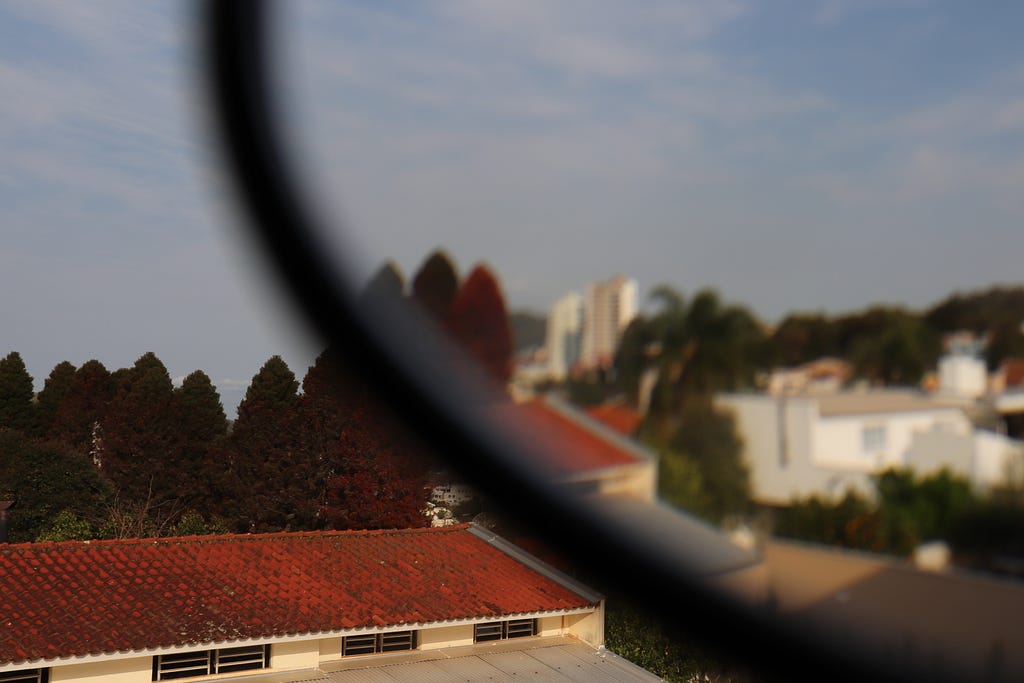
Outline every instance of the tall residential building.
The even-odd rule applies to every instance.
[[[638,308],[638,286],[635,280],[621,276],[617,276],[607,281],[591,283],[587,288],[584,303],[582,341],[580,360],[580,365],[585,368],[609,367],[612,362],[624,330],[637,314]]]
[[[546,346],[548,361],[548,375],[557,382],[565,379],[573,367],[579,360],[581,347],[583,318],[583,298],[574,292],[559,299],[551,308],[547,319]]]

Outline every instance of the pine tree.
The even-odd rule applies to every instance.
[[[48,438],[55,439],[71,446],[83,453],[90,451],[93,445],[93,436],[104,417],[109,403],[113,397],[113,386],[110,372],[97,360],[89,360],[76,371],[69,385],[67,393],[60,403],[46,432]]]
[[[66,360],[55,366],[45,381],[44,386],[37,396],[37,415],[36,432],[41,435],[49,432],[55,420],[58,410],[69,394],[73,384],[76,371],[75,366]]]
[[[405,284],[404,278],[396,263],[389,261],[379,268],[360,293],[360,301],[364,303],[385,300],[399,300],[404,296]]]
[[[174,475],[180,483],[178,494],[184,504],[201,510],[209,515],[217,512],[217,500],[215,482],[224,469],[220,460],[222,452],[222,441],[227,438],[228,422],[219,396],[208,375],[198,370],[185,377],[181,386],[174,390],[177,413],[180,419],[181,455],[173,465]]]
[[[150,351],[140,357],[120,382],[103,423],[103,429],[106,442],[106,453],[101,463],[102,472],[114,485],[122,496],[133,502],[153,500],[156,504],[177,497],[184,482],[179,479],[176,465],[184,442],[171,379],[165,365]]]
[[[34,393],[33,381],[19,353],[14,351],[0,361],[0,428],[14,429],[27,433],[34,431],[36,420],[36,411],[33,402]]]
[[[448,255],[441,250],[437,250],[425,261],[413,279],[411,297],[418,304],[435,320],[442,324],[448,321],[452,305],[458,292],[459,282],[456,270]]]
[[[503,295],[496,279],[487,267],[478,264],[472,271],[459,290],[451,308],[451,328],[456,339],[463,344],[491,377],[504,387],[510,378],[512,369],[512,339]]]
[[[219,394],[209,378],[204,372],[198,370],[185,377],[181,386],[174,391],[178,404],[182,421],[182,432],[186,441],[191,444],[207,444],[226,435],[228,423]]]
[[[230,476],[220,482],[225,488],[220,496],[234,505],[229,514],[240,531],[270,531],[286,529],[307,528],[315,524],[319,503],[315,498],[315,475],[307,463],[296,457],[299,452],[296,406],[298,383],[293,373],[278,355],[268,360],[254,377],[239,408],[228,444]]]

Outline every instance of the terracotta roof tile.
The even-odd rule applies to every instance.
[[[586,413],[594,419],[620,434],[627,436],[633,436],[638,430],[643,419],[639,413],[621,404],[603,404],[587,408]]]
[[[614,441],[620,437],[580,412],[570,417],[571,408],[556,409],[541,399],[535,399],[524,403],[503,405],[495,409],[496,417],[505,424],[525,434],[556,459],[550,464],[561,473],[576,474],[605,468],[637,463],[641,457]]]
[[[463,527],[365,532],[326,532],[0,545],[0,663],[14,662],[331,631],[363,627],[422,623],[586,607],[591,602],[502,552]]]

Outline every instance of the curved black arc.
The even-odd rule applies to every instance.
[[[473,419],[445,376],[398,353],[394,341],[425,333],[422,328],[397,316],[382,316],[371,324],[358,309],[353,295],[345,291],[316,239],[315,218],[304,204],[276,125],[268,76],[268,3],[264,0],[206,0],[203,14],[211,103],[224,158],[251,226],[297,305],[316,332],[349,355],[411,425],[490,496],[514,510],[534,532],[609,585],[615,586],[667,621],[681,626],[692,636],[757,669],[793,680],[914,680],[913,671],[897,671],[893,662],[868,662],[839,643],[826,643],[784,621],[733,602],[666,557],[655,544],[624,533],[583,505],[571,503],[516,462],[516,444],[504,443]]]

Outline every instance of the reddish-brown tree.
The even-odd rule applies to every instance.
[[[503,387],[510,380],[513,348],[511,333],[503,295],[495,277],[486,266],[477,265],[460,288],[451,308],[451,329],[456,339],[467,348],[488,374]]]

